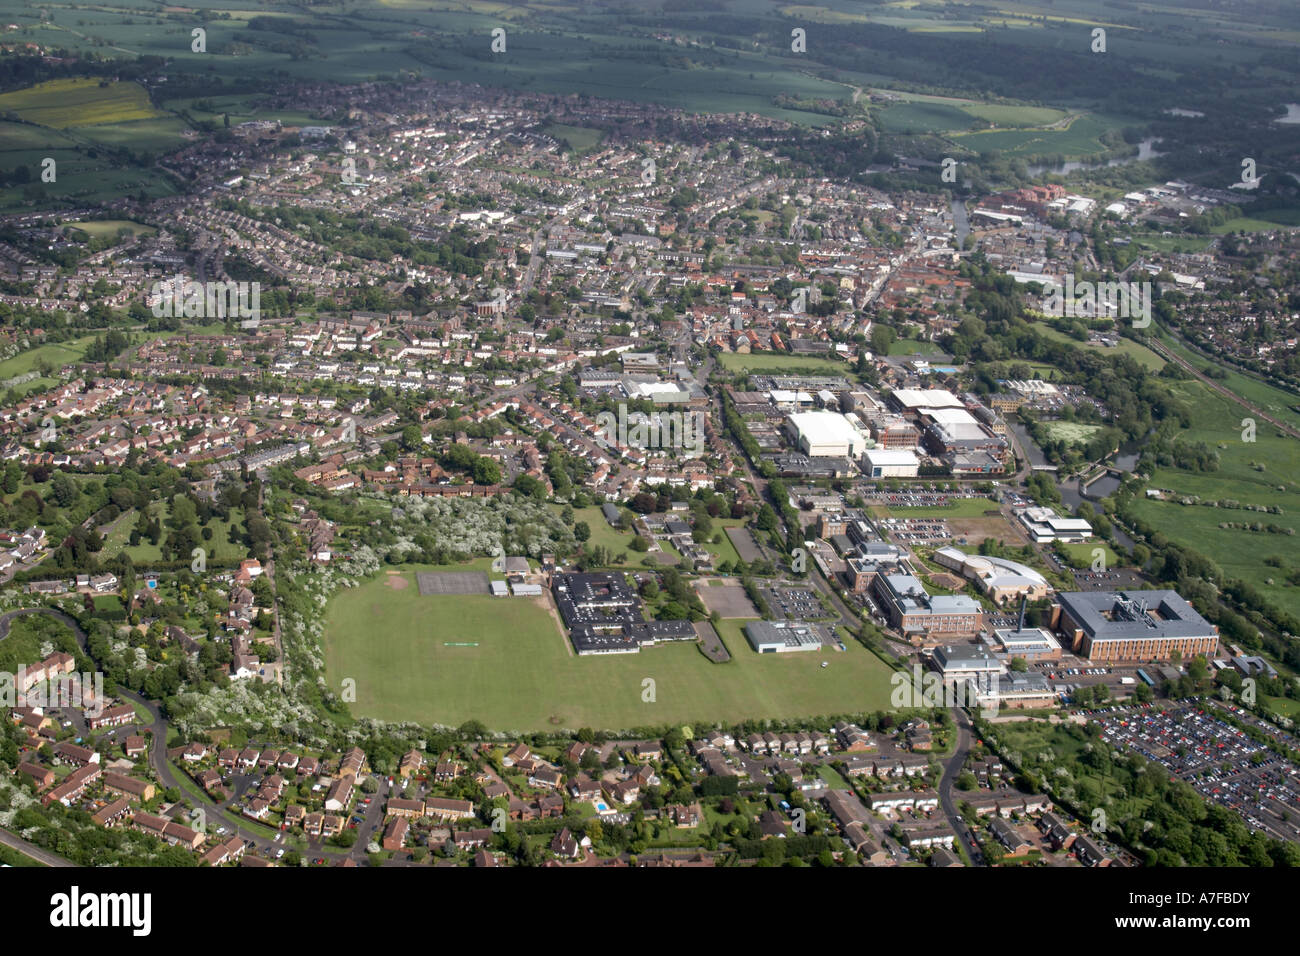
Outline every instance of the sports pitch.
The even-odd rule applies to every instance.
[[[757,656],[737,630],[723,627],[733,661],[714,665],[692,644],[653,646],[638,654],[580,658],[574,655],[547,598],[495,598],[484,595],[420,595],[415,568],[395,574],[379,574],[359,587],[337,593],[327,610],[325,638],[326,678],[336,688],[346,677],[356,680],[355,716],[455,726],[474,718],[499,731],[539,731],[590,727],[611,730],[685,722],[729,722],[758,717],[787,718],[867,711],[889,706],[889,668],[871,653],[851,642],[845,652]],[[654,681],[654,701],[645,701],[647,677]]]

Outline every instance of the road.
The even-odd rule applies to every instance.
[[[151,721],[145,726],[152,735],[153,742],[149,749],[149,762],[163,788],[177,788],[205,812],[209,826],[225,826],[228,834],[239,835],[251,848],[256,847],[265,855],[282,847],[274,838],[252,830],[229,819],[221,812],[225,807],[212,800],[207,794],[197,797],[184,787],[166,757],[168,725],[156,703],[119,686],[116,691],[117,696],[135,703],[149,714]],[[356,844],[348,850],[309,843],[306,855],[337,860],[350,856],[359,863],[366,854],[366,847],[372,839],[377,841],[384,816],[378,812],[383,805],[388,787],[387,778],[375,776],[381,787],[374,795],[364,823],[359,825]],[[70,628],[81,649],[88,657],[87,636],[75,619],[60,611],[50,608],[32,608],[12,611],[0,616],[0,640],[8,635],[11,621],[16,617],[34,614],[46,614],[55,618]],[[202,792],[186,777],[186,783],[197,792]]]
[[[1271,424],[1291,437],[1300,438],[1300,430],[1278,420],[1248,401],[1240,395],[1211,379],[1190,362],[1175,353],[1162,342],[1152,337],[1147,340],[1148,345],[1163,358],[1176,364],[1191,374],[1199,381],[1211,389],[1243,407],[1256,416]]]
[[[75,863],[51,853],[19,837],[7,830],[0,829],[0,844],[10,848],[49,867],[76,867]]]
[[[941,806],[957,838],[965,845],[975,866],[987,865],[980,851],[974,844],[973,834],[956,808],[952,795],[953,784],[964,763],[971,746],[972,734],[968,717],[960,708],[953,708],[952,715],[958,730],[958,735],[954,753],[944,765],[940,788]],[[808,574],[808,582],[829,599],[841,619],[841,623],[852,632],[859,620],[858,615],[849,608],[818,570]],[[748,479],[761,500],[769,498],[768,482],[755,473],[742,448],[740,458]],[[701,369],[700,380],[707,381],[714,361],[711,355]],[[719,421],[723,421],[722,414],[723,401],[720,388],[717,395]],[[768,550],[763,542],[755,538],[758,547],[768,558]]]
[[[958,811],[952,792],[956,777],[960,772],[971,747],[972,731],[968,716],[961,708],[954,708],[949,712],[957,728],[957,740],[953,754],[943,765],[942,776],[939,786],[939,794],[941,807],[959,841],[963,844],[974,865],[982,867],[986,864],[981,852],[975,844],[973,834]]]

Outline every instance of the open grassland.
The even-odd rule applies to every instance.
[[[1107,148],[1100,140],[1100,136],[1109,130],[1132,124],[1132,118],[1110,116],[1097,113],[1081,114],[1058,127],[1017,130],[997,130],[966,133],[953,132],[953,141],[963,147],[976,152],[990,152],[1012,156],[1059,155],[1074,157],[1086,157],[1104,153]]]
[[[53,343],[30,349],[0,363],[0,382],[38,369],[42,362],[46,362],[57,371],[61,366],[81,361],[94,336],[87,336],[60,343]]]
[[[712,664],[691,644],[655,646],[634,655],[575,657],[547,599],[495,598],[488,596],[420,597],[414,569],[399,572],[407,586],[395,590],[386,572],[335,596],[327,611],[325,639],[327,679],[333,687],[348,677],[357,681],[356,715],[454,725],[476,718],[496,730],[537,731],[588,726],[612,730],[672,722],[726,722],[761,716],[779,718],[871,710],[888,705],[889,668],[866,650],[852,643],[847,651],[756,656],[739,630],[743,622],[723,622],[722,635],[734,658],[729,664]],[[654,681],[654,702],[642,700],[647,677]]]
[[[1162,331],[1161,340],[1169,349],[1188,361],[1196,368],[1203,370],[1209,365],[1213,365],[1225,374],[1225,378],[1216,381],[1271,416],[1296,428],[1300,428],[1300,395],[1278,388],[1249,374],[1243,373],[1214,361],[1173,339]]]
[[[1091,568],[1096,557],[1094,553],[1097,549],[1102,550],[1106,569],[1113,569],[1120,566],[1124,563],[1109,545],[1101,540],[1085,542],[1058,542],[1053,546],[1067,556],[1070,565],[1077,569],[1087,569]]]
[[[153,107],[144,88],[133,82],[113,82],[75,78],[54,80],[0,95],[0,112],[12,112],[25,122],[57,129],[103,124],[111,124],[153,119],[160,115]]]
[[[1081,342],[1043,322],[1034,324],[1035,331],[1050,339],[1071,344],[1075,347],[1100,352],[1105,355],[1119,354],[1128,355],[1145,367],[1156,372],[1165,365],[1165,360],[1145,346],[1131,339],[1121,337],[1115,347],[1092,342]]]
[[[68,227],[84,233],[91,238],[99,238],[107,236],[116,236],[120,230],[129,230],[137,236],[151,236],[158,230],[154,227],[128,220],[95,220],[93,221],[69,221],[60,223],[60,227]]]
[[[721,353],[718,358],[720,364],[729,371],[747,371],[759,373],[783,372],[792,374],[802,372],[815,375],[839,375],[851,378],[851,367],[843,360],[819,357],[809,357],[770,352],[746,353]]]
[[[1193,426],[1181,434],[1185,441],[1205,441],[1219,452],[1219,470],[1208,473],[1194,473],[1171,468],[1156,468],[1149,486],[1169,490],[1179,496],[1196,494],[1204,500],[1233,499],[1244,504],[1281,506],[1282,515],[1181,504],[1176,500],[1140,499],[1133,504],[1138,515],[1174,541],[1196,550],[1217,563],[1227,575],[1247,581],[1268,597],[1293,613],[1300,613],[1300,587],[1286,584],[1286,575],[1297,566],[1297,537],[1220,527],[1220,523],[1271,523],[1300,530],[1300,443],[1261,421],[1257,423],[1256,442],[1243,442],[1241,421],[1248,413],[1239,405],[1196,382],[1181,382],[1175,386],[1194,413]],[[1268,558],[1280,559],[1281,568],[1264,563]]]

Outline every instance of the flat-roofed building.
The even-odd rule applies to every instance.
[[[864,474],[871,478],[894,477],[914,477],[918,474],[920,461],[912,451],[901,448],[875,448],[866,450],[862,456],[862,466]]]
[[[1051,632],[1043,628],[996,628],[990,633],[984,635],[983,640],[997,656],[1009,658],[1019,657],[1027,661],[1048,660],[1059,660],[1062,655],[1062,648]]]
[[[1176,650],[1185,662],[1197,656],[1214,657],[1218,648],[1218,630],[1173,590],[1134,590],[1115,592],[1069,592],[1058,594],[1052,623],[1074,653],[1094,661],[1168,661]]]
[[[1055,541],[1072,542],[1081,542],[1089,540],[1093,535],[1092,527],[1085,519],[1059,517],[1053,509],[1041,507],[1015,509],[1015,516],[1035,543],[1046,543]]]
[[[787,427],[793,440],[801,451],[809,457],[856,458],[865,450],[868,443],[866,437],[843,415],[829,410],[791,414],[787,420]]]
[[[907,573],[877,574],[872,584],[872,592],[886,611],[891,625],[917,643],[934,643],[961,636],[974,637],[983,626],[983,613],[979,604],[967,595],[930,596],[916,577]]]
[[[745,626],[746,637],[756,652],[761,654],[772,653],[783,653],[816,650],[823,646],[823,641],[818,629],[814,626],[797,622],[782,622],[752,621]]]

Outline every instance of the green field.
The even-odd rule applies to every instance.
[[[1087,157],[1104,153],[1108,149],[1099,138],[1107,131],[1130,124],[1130,118],[1088,113],[1073,117],[1064,128],[1012,130],[996,130],[953,134],[954,141],[962,147],[977,152],[988,152],[1027,157],[1059,154],[1072,157]]]
[[[603,140],[605,135],[603,131],[584,127],[552,123],[543,127],[541,132],[556,139],[567,141],[572,149],[576,152],[581,153],[589,151],[597,147]]]
[[[94,221],[72,221],[60,223],[60,228],[69,228],[77,230],[92,238],[98,238],[106,236],[115,236],[121,229],[129,230],[137,236],[151,236],[158,230],[154,227],[128,220],[96,220]]]
[[[652,647],[634,655],[577,658],[544,600],[458,596],[421,597],[413,569],[402,570],[407,588],[390,589],[386,573],[336,595],[327,609],[325,643],[327,682],[337,688],[346,677],[356,679],[355,715],[453,725],[476,718],[495,730],[540,731],[587,726],[613,730],[680,722],[704,724],[762,717],[787,718],[873,710],[888,705],[890,672],[878,658],[854,643],[847,651],[757,656],[739,631],[742,621],[723,621],[722,636],[734,656],[729,664],[712,664],[691,644]],[[644,679],[654,679],[655,702],[642,702]],[[479,642],[477,647],[447,647],[444,642]]]
[[[163,560],[161,546],[152,544],[146,536],[134,547],[128,543],[139,513],[134,509],[118,518],[104,539],[103,549],[100,553],[102,559],[114,558],[124,550],[138,567]],[[224,521],[214,516],[207,525],[214,532],[210,540],[200,540],[200,545],[206,549],[208,562],[225,566],[236,564],[248,556],[248,551],[243,543],[232,543],[227,539],[231,523],[239,524],[242,512],[238,509],[232,509],[232,521]],[[169,532],[166,524],[168,508],[164,503],[153,503],[150,508],[163,524],[163,533],[160,543],[165,540]]]
[[[1296,537],[1220,527],[1222,522],[1272,524],[1300,529],[1300,442],[1279,434],[1276,428],[1259,420],[1254,443],[1242,441],[1242,420],[1249,415],[1243,407],[1196,382],[1186,381],[1173,386],[1194,413],[1193,426],[1179,435],[1184,441],[1205,441],[1218,451],[1220,462],[1218,471],[1197,474],[1172,468],[1156,468],[1149,483],[1152,488],[1168,489],[1180,495],[1197,495],[1206,500],[1234,499],[1242,503],[1281,506],[1280,515],[1178,503],[1174,500],[1136,499],[1133,506],[1138,516],[1164,533],[1172,542],[1181,543],[1209,557],[1230,577],[1242,579],[1290,613],[1300,613],[1300,587],[1286,584],[1286,577],[1296,565]],[[1275,401],[1282,401],[1286,394],[1256,382],[1256,390],[1276,393]],[[1281,569],[1263,563],[1270,557],[1280,558]]]
[[[914,355],[921,356],[943,354],[940,346],[934,342],[909,339],[900,339],[891,343],[888,355],[893,356],[907,356]]]
[[[622,556],[627,565],[637,565],[644,557],[646,553],[633,551],[629,546],[635,535],[629,530],[617,530],[609,525],[599,505],[574,510],[575,521],[585,521],[591,529],[591,537],[587,543],[592,546],[601,545],[609,550],[613,560],[617,561],[618,556]]]
[[[1085,444],[1092,435],[1101,430],[1101,426],[1076,422],[1056,421],[1043,423],[1045,428],[1052,439],[1066,442],[1068,444]]]
[[[0,363],[0,382],[36,370],[41,362],[48,362],[56,371],[63,365],[80,362],[94,337],[88,336],[60,343],[54,343],[27,350]]]
[[[999,509],[997,502],[986,498],[960,498],[945,507],[888,507],[876,505],[871,506],[870,511],[878,517],[923,518],[935,517],[942,518],[966,518],[983,517],[986,511]]]
[[[1098,540],[1086,542],[1058,542],[1054,544],[1055,548],[1067,555],[1070,565],[1077,569],[1087,569],[1091,567],[1095,558],[1094,551],[1099,548],[1103,551],[1106,569],[1113,569],[1123,564],[1116,553],[1106,542]]]
[[[776,371],[791,373],[805,372],[815,375],[832,374],[851,377],[851,367],[842,360],[818,357],[807,357],[769,352],[747,353],[720,353],[718,359],[723,368],[729,371],[771,372]]]
[[[1034,323],[1034,329],[1045,337],[1057,341],[1069,343],[1075,347],[1099,352],[1105,355],[1128,355],[1148,369],[1157,371],[1165,365],[1165,360],[1145,346],[1129,338],[1120,338],[1117,345],[1110,346],[1089,342],[1081,342],[1043,322]]]
[[[105,81],[102,86],[96,79],[55,79],[26,89],[0,94],[0,113],[14,113],[24,122],[56,129],[102,124],[111,124],[152,119],[160,115],[152,106],[144,88],[135,83]]]

